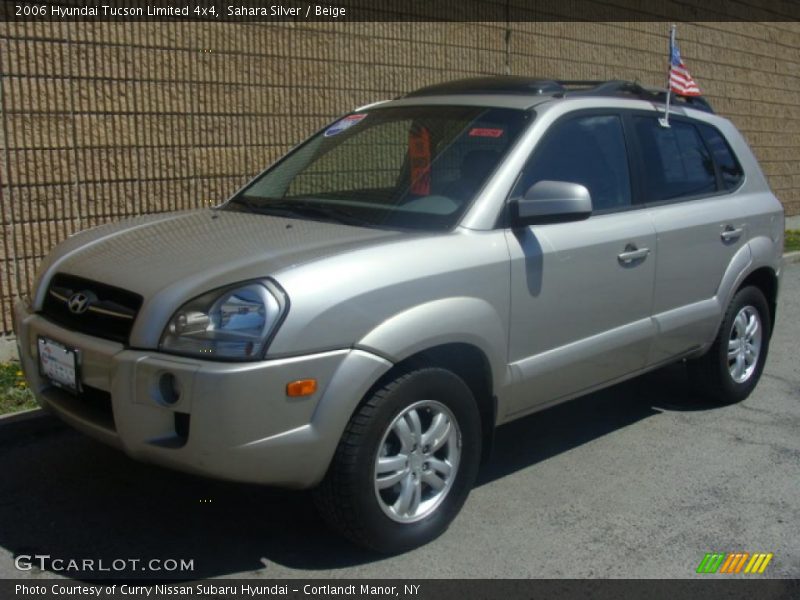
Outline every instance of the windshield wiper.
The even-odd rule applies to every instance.
[[[234,202],[242,205],[252,212],[291,217],[307,217],[333,221],[348,225],[374,227],[375,223],[358,217],[340,206],[332,205],[322,205],[300,201],[284,201],[263,203],[258,203],[239,197]]]
[[[259,213],[260,209],[263,205],[249,200],[244,197],[239,196],[233,199],[230,204],[247,209],[248,212]]]

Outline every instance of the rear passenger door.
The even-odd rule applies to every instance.
[[[716,129],[704,123],[672,116],[669,129],[659,125],[657,114],[634,114],[630,116],[638,148],[637,155],[642,176],[642,192],[651,212],[658,237],[653,313],[659,332],[650,361],[656,364],[712,340],[721,314],[715,296],[724,272],[735,254],[747,240],[746,223],[738,202],[729,192],[736,189],[742,181],[742,170],[724,139]]]
[[[644,368],[655,331],[650,317],[655,270],[655,231],[648,213],[635,205],[622,117],[614,111],[571,114],[552,125],[537,144],[510,197],[521,197],[530,186],[545,179],[585,185],[592,196],[593,212],[589,219],[575,222],[546,223],[508,229],[506,234],[511,260],[511,319],[509,335],[509,356],[515,384],[508,416],[558,401]]]

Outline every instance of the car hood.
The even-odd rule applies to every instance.
[[[206,209],[136,218],[86,231],[67,239],[54,250],[42,266],[37,284],[36,306],[41,306],[45,285],[54,273],[63,272],[108,284],[141,294],[146,299],[142,311],[157,304],[165,310],[173,311],[185,301],[210,289],[240,281],[269,276],[281,270],[316,259],[329,256],[402,235],[398,232],[250,213]]]

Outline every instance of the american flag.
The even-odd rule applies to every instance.
[[[700,96],[701,92],[698,86],[691,76],[688,70],[682,60],[677,44],[673,42],[671,46],[671,61],[669,79],[670,89],[677,94],[685,96]]]

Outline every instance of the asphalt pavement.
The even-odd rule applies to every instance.
[[[295,578],[395,577],[412,578],[575,578],[592,577],[691,578],[706,552],[769,552],[775,555],[762,577],[800,577],[800,263],[785,267],[777,323],[764,376],[752,396],[736,406],[716,407],[698,398],[687,382],[682,365],[675,365],[499,428],[495,452],[459,517],[441,538],[422,548],[395,557],[370,554],[331,534],[316,515],[308,494],[206,480],[135,462],[47,417],[0,423],[0,577],[42,578],[64,574],[51,567],[20,572],[14,566],[14,556],[39,554],[61,559],[80,558],[102,559],[107,567],[119,559],[192,559],[194,571],[172,575],[187,579],[240,577]],[[131,578],[159,576],[128,567],[109,574]]]

